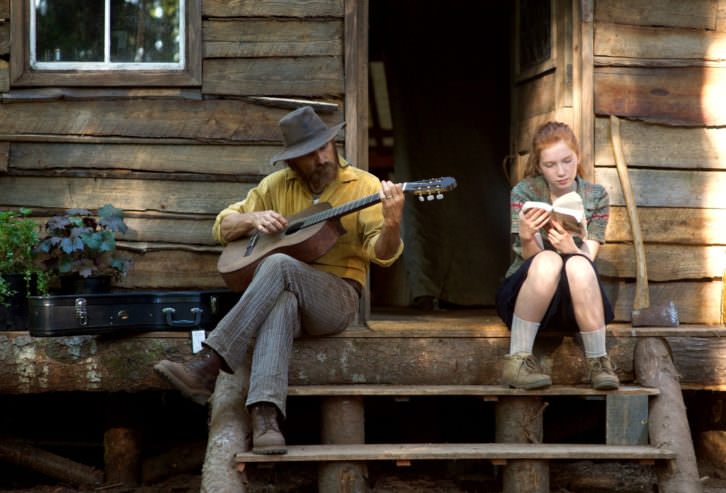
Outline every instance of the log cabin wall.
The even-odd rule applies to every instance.
[[[726,0],[595,0],[593,49],[594,137],[595,179],[607,188],[611,201],[611,217],[606,243],[597,259],[600,271],[607,279],[618,320],[629,320],[633,300],[634,256],[629,225],[610,140],[609,114],[624,118],[621,124],[625,159],[629,167],[644,237],[652,303],[675,301],[682,323],[721,324],[724,257],[726,238],[726,127]]]
[[[269,98],[301,98],[321,103],[328,124],[343,120],[344,74],[343,42],[345,25],[344,0],[286,1],[262,0],[188,0],[201,3],[201,15],[191,23],[201,30],[190,35],[202,37],[202,78],[199,86],[179,88],[114,86],[110,75],[108,87],[15,87],[10,82],[8,60],[11,55],[10,30],[11,1],[13,16],[21,0],[0,0],[0,172],[0,208],[29,207],[40,220],[68,207],[96,208],[108,202],[124,210],[131,232],[119,238],[121,247],[133,257],[134,265],[120,286],[126,288],[212,288],[224,286],[215,268],[219,250],[211,236],[211,227],[218,210],[245,197],[247,190],[274,169],[267,164],[270,156],[279,150],[280,136],[276,121],[293,107],[270,103]]]

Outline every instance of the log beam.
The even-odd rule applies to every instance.
[[[663,493],[703,493],[703,486],[699,479],[698,468],[685,406],[680,385],[678,371],[673,362],[667,342],[661,338],[644,338],[636,345],[634,359],[635,370],[638,381],[644,386],[659,388],[660,394],[650,400],[649,415],[649,431],[651,443],[659,447],[664,447],[676,453],[676,458],[664,465],[658,465],[656,469],[659,491]]]
[[[359,396],[344,396],[342,397],[327,397],[322,400],[321,409],[321,439],[323,444],[361,444],[365,442],[365,427],[363,398]],[[367,471],[365,463],[349,462],[321,462],[318,468],[318,491],[323,493],[345,491],[367,491],[366,485]]]

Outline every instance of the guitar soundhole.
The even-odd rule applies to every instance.
[[[285,235],[290,235],[295,233],[301,229],[303,225],[303,222],[297,222],[288,226],[288,227],[285,231]]]

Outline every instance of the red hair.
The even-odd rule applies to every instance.
[[[561,122],[551,121],[539,126],[534,134],[526,167],[524,173],[525,178],[542,174],[539,168],[541,153],[543,150],[559,141],[563,141],[575,154],[578,160],[577,174],[582,177],[584,173],[580,158],[580,148],[576,137],[573,131],[567,124]]]

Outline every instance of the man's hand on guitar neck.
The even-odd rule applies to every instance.
[[[229,214],[221,221],[221,234],[225,241],[229,242],[245,236],[249,236],[256,231],[266,234],[278,232],[287,227],[287,221],[285,217],[274,211],[268,210],[254,212]]]
[[[383,221],[383,227],[381,231],[380,236],[375,246],[376,256],[381,259],[387,259],[392,257],[397,253],[400,243],[400,228],[405,198],[401,184],[395,184],[389,181],[382,181],[382,187],[379,193],[382,205]]]

